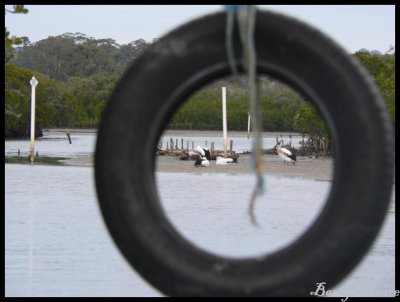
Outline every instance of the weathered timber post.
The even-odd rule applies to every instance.
[[[222,103],[223,121],[223,136],[224,154],[225,159],[227,155],[227,122],[226,103],[226,87],[222,87]]]
[[[38,83],[38,82],[34,76],[33,76],[30,81],[31,87],[31,118],[30,145],[30,160],[32,164],[34,160],[34,154],[35,126],[35,89]]]
[[[249,140],[250,127],[250,125],[251,117],[250,112],[248,112],[248,136],[247,136]]]
[[[72,142],[70,136],[70,134],[67,128],[66,130],[66,134],[68,138],[70,145]]]

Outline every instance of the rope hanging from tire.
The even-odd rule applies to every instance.
[[[335,148],[335,162],[333,182],[325,207],[307,231],[293,243],[273,253],[259,257],[238,260],[211,254],[200,249],[187,240],[171,225],[161,207],[154,176],[154,156],[157,144],[166,124],[180,105],[193,93],[208,83],[231,74],[225,41],[227,25],[227,14],[222,12],[208,15],[185,24],[159,39],[130,66],[115,88],[103,113],[96,144],[95,161],[96,188],[101,211],[108,229],[116,245],[133,268],[146,280],[166,295],[175,296],[309,296],[317,282],[326,282],[327,290],[345,278],[367,253],[382,226],[389,205],[392,186],[394,158],[394,135],[383,101],[374,83],[361,64],[333,41],[312,27],[289,17],[266,11],[256,10],[254,37],[257,52],[256,73],[269,75],[294,87],[314,104],[330,128]],[[234,65],[238,66],[242,59],[239,55],[241,47],[239,33],[233,28],[232,48]],[[137,148],[136,141],[144,142],[142,148]]]
[[[263,176],[262,140],[262,123],[261,108],[258,90],[256,68],[256,52],[254,40],[254,35],[256,12],[256,5],[226,5],[227,15],[227,24],[226,37],[227,57],[232,73],[236,78],[239,76],[234,59],[234,51],[232,46],[233,32],[235,17],[237,18],[239,30],[243,51],[243,68],[247,71],[249,90],[250,108],[251,116],[253,116],[252,123],[254,135],[253,142],[252,163],[252,167],[256,175],[256,184],[250,199],[249,208],[249,213],[252,224],[256,224],[256,218],[254,213],[254,209],[256,198],[264,193],[265,182]]]

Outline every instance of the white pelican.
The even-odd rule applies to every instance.
[[[231,158],[216,157],[216,164],[219,165],[223,165],[230,164],[234,162],[235,161]]]
[[[198,146],[197,146],[193,151],[199,154],[203,157],[206,157],[209,161],[211,157],[211,154],[209,150],[209,149]]]
[[[201,146],[197,146],[193,151],[199,154],[195,161],[194,166],[199,167],[199,166],[206,167],[210,166],[210,162],[209,161],[211,157],[211,153],[210,153],[209,149],[200,147]]]
[[[200,156],[198,156],[195,161],[194,166],[198,167],[202,166],[200,167],[206,167],[210,166],[210,163],[208,159],[204,157]]]
[[[283,141],[282,139],[276,147],[278,155],[284,160],[284,162],[295,164],[296,162],[296,155],[287,149],[282,147],[283,143]]]

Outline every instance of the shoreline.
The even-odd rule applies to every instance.
[[[264,174],[278,176],[311,179],[322,181],[333,181],[334,160],[331,158],[320,158],[298,157],[297,161],[295,165],[286,165],[278,156],[270,155],[264,155]],[[168,173],[217,174],[245,174],[254,175],[251,165],[251,155],[247,154],[239,154],[238,163],[227,165],[216,165],[215,161],[211,161],[210,167],[195,167],[193,160],[179,160],[179,158],[171,156],[155,156],[155,172]],[[84,156],[68,158],[40,157],[32,164],[45,165],[72,166],[90,167],[94,167],[94,155]],[[6,157],[5,163],[14,164],[30,164],[29,159],[25,157]]]
[[[332,181],[334,177],[334,159],[329,157],[311,158],[303,156],[298,157],[295,165],[285,165],[279,157],[274,155],[263,155],[264,163],[263,167],[264,175],[270,175],[295,178],[312,179],[318,181]],[[215,161],[211,161],[210,167],[195,167],[193,160],[179,160],[179,158],[171,156],[155,156],[155,172],[168,173],[210,174],[245,174],[254,175],[251,165],[251,154],[239,154],[238,163],[227,165],[216,165]],[[36,159],[33,164],[42,165],[64,166],[89,167],[94,168],[94,155],[83,155],[85,156],[67,158],[65,157],[50,157],[42,156]],[[30,165],[29,157],[24,156],[5,156],[5,164],[23,164]],[[393,178],[393,184],[395,184],[395,175]]]
[[[298,157],[295,165],[287,165],[277,156],[271,155],[262,157],[264,158],[263,166],[264,174],[269,174],[277,176],[288,177],[303,178],[324,181],[333,181],[334,162],[332,158],[318,158]],[[158,156],[156,159],[155,167],[156,172],[177,173],[190,173],[199,174],[203,173],[212,174],[216,173],[235,174],[245,174],[254,175],[251,163],[252,159],[252,156],[248,154],[239,154],[238,163],[227,165],[216,165],[214,161],[210,161],[210,167],[194,167],[194,161],[184,161],[177,158],[165,156]]]
[[[163,131],[163,135],[179,136],[188,137],[201,137],[205,136],[210,137],[223,137],[223,130],[198,130],[168,129]],[[42,130],[45,132],[52,133],[65,133],[67,129],[69,133],[97,133],[99,129],[93,128],[50,128]],[[270,132],[262,132],[262,137],[276,137],[281,135],[283,136],[302,137],[302,134],[294,132],[282,132],[274,131]],[[228,131],[228,137],[247,137],[247,131]],[[250,137],[252,137],[254,133],[250,132]]]
[[[164,130],[163,135],[187,136],[198,137],[223,137],[223,130]],[[291,135],[293,137],[302,137],[302,135],[298,133],[294,132],[279,132],[273,131],[275,132],[262,132],[262,137],[276,137],[281,135],[283,136],[287,136]],[[247,131],[228,131],[228,137],[247,137]],[[253,133],[250,131],[250,137],[253,137]]]
[[[43,129],[43,132],[46,133],[64,133],[68,130],[69,133],[97,133],[98,131],[98,129],[94,128],[50,128],[48,129]]]

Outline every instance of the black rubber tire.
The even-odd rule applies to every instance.
[[[194,246],[180,235],[168,221],[159,203],[154,174],[154,156],[157,143],[166,123],[180,104],[193,92],[213,80],[229,75],[225,46],[226,14],[221,12],[203,17],[180,27],[159,40],[130,67],[117,86],[104,112],[97,139],[95,159],[95,174],[99,203],[107,226],[116,244],[130,264],[150,283],[167,295],[176,296],[310,296],[310,292],[316,289],[316,282],[326,282],[327,289],[335,285],[353,269],[367,252],[376,237],[386,215],[392,188],[394,156],[394,135],[382,100],[370,77],[356,60],[320,32],[296,20],[272,12],[258,11],[255,32],[258,72],[268,74],[296,88],[314,102],[327,122],[334,140],[335,152],[334,180],[326,205],[318,218],[306,233],[289,246],[263,258],[232,259],[208,253]],[[235,43],[236,54],[240,53],[240,45]]]

